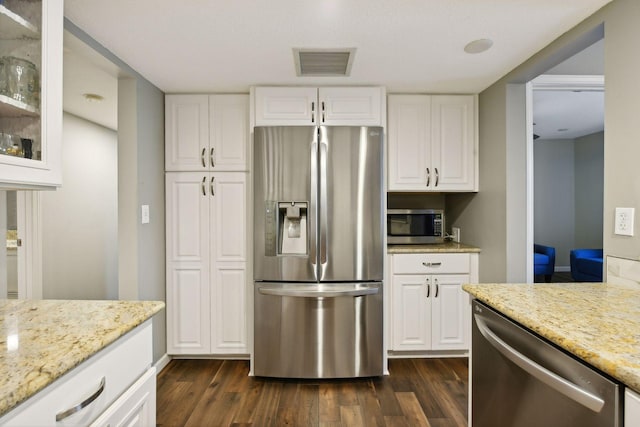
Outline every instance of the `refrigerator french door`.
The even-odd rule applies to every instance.
[[[383,236],[383,130],[377,127],[320,127],[255,127],[254,135],[254,374],[260,376],[303,378],[333,378],[383,375],[382,320]]]

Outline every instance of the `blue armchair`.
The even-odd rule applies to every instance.
[[[570,251],[570,264],[572,279],[579,282],[602,282],[603,274],[603,249],[575,249]]]
[[[555,248],[538,244],[534,244],[534,275],[544,275],[545,281],[550,283],[555,267]]]

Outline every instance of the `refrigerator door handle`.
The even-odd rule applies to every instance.
[[[317,204],[317,193],[318,181],[317,177],[318,171],[318,150],[317,131],[316,131],[311,144],[310,185],[310,207],[307,220],[311,220],[309,223],[309,260],[313,267],[315,280],[318,280],[317,255]]]
[[[369,285],[363,286],[349,287],[348,289],[332,289],[332,286],[313,286],[295,287],[289,288],[280,286],[278,287],[259,287],[257,291],[261,294],[266,295],[288,297],[317,298],[359,297],[362,296],[374,295],[378,293],[380,289],[379,285]]]
[[[320,130],[319,153],[320,159],[319,163],[320,173],[320,197],[319,201],[320,209],[319,217],[320,223],[319,261],[321,266],[321,270],[319,280],[323,279],[325,270],[327,265],[327,250],[328,244],[327,239],[328,217],[328,209],[327,204],[328,200],[327,187],[328,183],[327,176],[327,167],[328,145],[325,127],[321,127]]]
[[[605,403],[603,399],[595,395],[540,365],[519,352],[510,346],[496,335],[479,315],[474,314],[475,320],[479,331],[489,343],[505,357],[535,378],[539,380],[578,403],[597,413],[601,411]]]

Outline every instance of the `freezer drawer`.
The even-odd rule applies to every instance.
[[[295,378],[337,378],[379,376],[383,374],[382,313],[382,283],[306,284],[299,283],[291,284],[256,282],[254,290],[255,301],[254,334],[254,375],[259,376]]]

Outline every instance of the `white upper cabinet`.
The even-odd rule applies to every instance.
[[[388,163],[388,191],[478,191],[477,118],[476,97],[471,95],[390,95],[388,101]]]
[[[167,95],[165,99],[166,118],[165,165],[165,171],[248,171],[249,124],[249,99],[247,95]]]
[[[61,156],[62,122],[62,57],[63,35],[63,0],[35,1],[6,0],[0,2],[0,187],[47,187],[62,185]]]
[[[384,88],[376,87],[255,87],[254,91],[255,126],[304,125],[384,126],[385,96]]]

